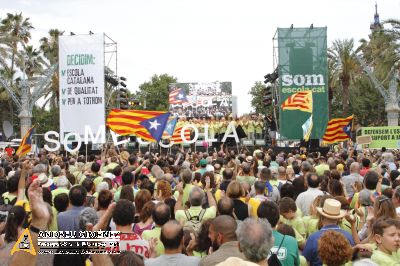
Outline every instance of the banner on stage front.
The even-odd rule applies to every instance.
[[[59,36],[59,91],[60,123],[60,133],[62,137],[69,132],[73,132],[82,136],[85,132],[84,129],[86,125],[95,128],[105,125],[105,108],[104,85],[104,34],[94,34],[90,35]]]
[[[392,149],[399,149],[400,147],[400,127],[398,126],[388,126],[384,127],[362,127],[361,130],[361,135],[364,136],[370,136],[372,141],[369,145],[368,143],[368,148],[379,149],[380,149],[384,147]]]
[[[280,102],[279,107],[288,98],[296,93],[306,91],[312,91],[312,101],[313,127],[310,136],[311,139],[320,139],[324,135],[328,120],[328,86],[327,45],[327,28],[278,28],[279,73],[280,80],[279,99]],[[300,109],[285,109],[280,108],[280,113],[279,120],[281,136],[286,139],[302,139],[303,135],[302,126],[310,116],[310,114]]]

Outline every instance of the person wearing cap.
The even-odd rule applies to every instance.
[[[207,170],[207,160],[205,159],[201,159],[199,164],[200,166],[200,170],[199,168],[196,172],[200,173],[202,177],[203,175]]]
[[[341,204],[338,200],[329,198],[324,201],[322,208],[318,207],[317,208],[318,213],[320,214],[320,218],[322,223],[322,228],[318,231],[310,235],[306,243],[303,251],[303,255],[307,260],[311,266],[323,265],[318,254],[318,240],[322,237],[323,233],[330,230],[334,230],[344,235],[349,242],[352,247],[355,243],[351,235],[346,231],[342,229],[338,226],[338,222],[346,215],[346,211],[341,209]]]

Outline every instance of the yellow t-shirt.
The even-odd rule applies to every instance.
[[[251,206],[251,211],[252,217],[258,217],[257,215],[257,211],[259,206],[261,202],[262,201],[252,198],[251,197],[248,203],[249,206]],[[240,200],[245,203],[246,203],[246,199],[245,197],[241,197]]]
[[[142,236],[143,239],[149,241],[152,239],[150,238],[156,238],[157,240],[156,248],[155,248],[157,256],[164,254],[165,250],[163,245],[160,239],[161,231],[161,227],[157,227],[151,230],[147,230],[143,231]]]
[[[371,259],[372,261],[379,265],[391,266],[400,265],[400,262],[397,257],[397,253],[393,253],[392,255],[387,254],[379,250],[374,250],[372,254]]]

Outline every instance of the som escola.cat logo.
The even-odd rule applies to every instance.
[[[295,75],[285,74],[286,75],[282,75],[282,86],[293,86],[291,85],[300,86],[325,86],[324,77],[322,74],[309,74],[303,75],[299,74]]]
[[[11,251],[11,255],[12,255],[16,252],[23,251],[27,252],[34,256],[36,256],[37,255],[35,250],[34,247],[30,233],[28,228],[26,228],[22,233],[19,238],[16,242]]]

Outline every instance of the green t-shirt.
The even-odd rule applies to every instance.
[[[305,216],[302,218],[305,226],[306,231],[306,235],[308,236],[317,231],[318,231],[318,225],[319,219],[317,217],[309,216]]]
[[[325,171],[329,171],[330,170],[329,165],[325,164],[321,164],[316,166],[315,165],[315,170],[318,176],[322,176],[323,175]]]
[[[396,253],[394,253],[391,255],[385,253],[379,250],[374,250],[372,254],[371,259],[372,261],[379,265],[391,266],[400,265],[400,262]]]
[[[304,222],[301,217],[302,216],[297,216],[293,219],[289,220],[285,218],[281,215],[280,217],[280,221],[292,227],[303,237],[307,236],[306,235],[306,231],[305,227]]]
[[[143,231],[142,236],[143,239],[149,241],[152,239],[150,238],[157,238],[157,242],[155,250],[156,250],[157,257],[164,254],[165,250],[163,245],[160,239],[161,231],[161,227],[155,227],[155,228],[151,230],[147,230]]]
[[[207,208],[203,216],[202,221],[204,221],[212,219],[216,217],[216,210],[215,206],[210,206],[212,207]],[[183,223],[187,221],[187,217],[184,210],[178,210],[175,215],[175,219],[180,222]],[[188,211],[191,217],[198,216],[199,216],[200,213],[202,209],[202,207],[200,206],[189,207]]]
[[[247,183],[251,186],[253,186],[256,180],[257,179],[253,176],[237,176],[236,179],[238,182],[243,183]]]
[[[295,265],[296,266],[300,265],[300,262],[298,250],[298,245],[296,239],[290,236],[286,235],[285,236],[273,229],[274,244],[272,248],[271,247],[271,252],[276,253],[277,253],[278,258],[283,266],[291,266]],[[281,241],[282,243],[282,244],[278,251],[278,249],[279,245],[280,247]],[[283,241],[283,243],[282,241],[283,237],[285,237]]]
[[[188,201],[189,197],[189,195],[191,191],[194,186],[195,185],[190,184],[186,184],[184,189],[183,190],[182,207],[185,207],[185,203]],[[179,191],[175,191],[174,196],[176,200],[178,199],[179,195]]]

